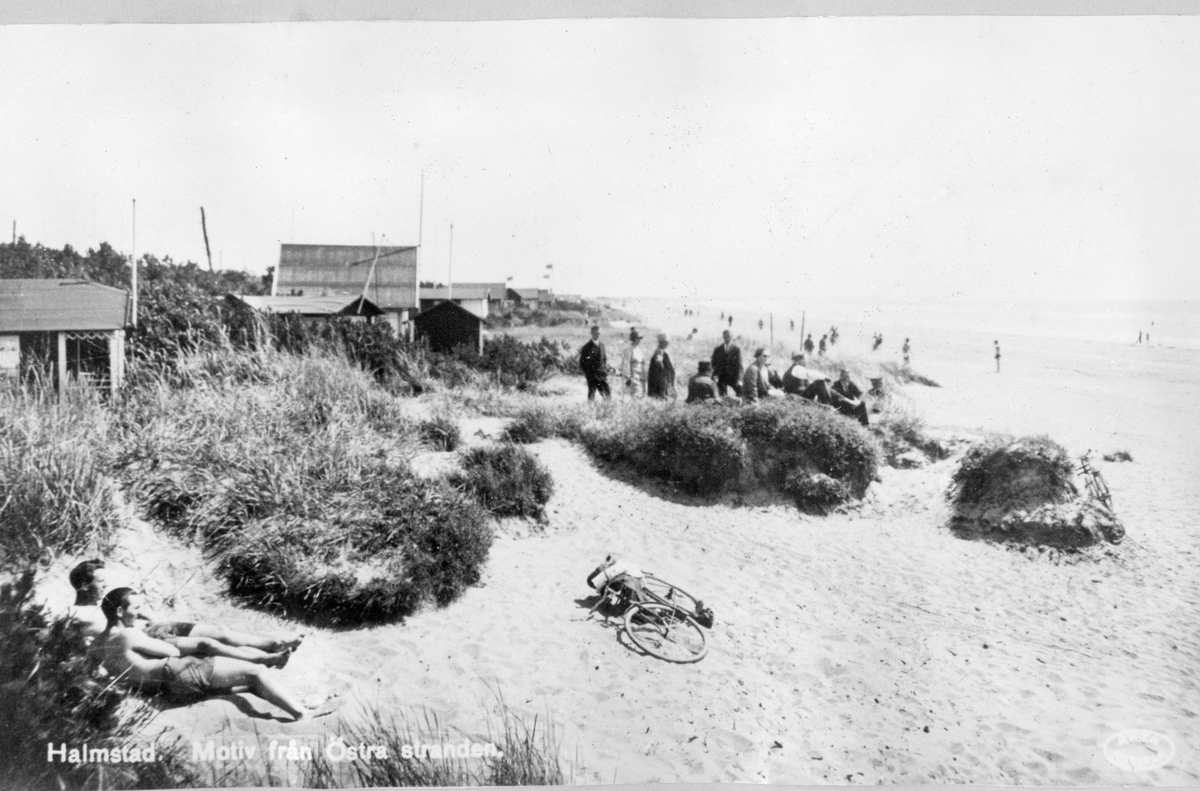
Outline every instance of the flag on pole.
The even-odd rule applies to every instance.
[[[547,264],[546,267],[546,269],[553,269],[553,264]]]
[[[513,276],[508,276],[506,280],[509,282],[510,282],[513,280]]]

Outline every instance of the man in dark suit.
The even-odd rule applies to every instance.
[[[605,399],[611,399],[611,393],[607,378],[608,367],[605,347],[600,341],[600,327],[593,325],[591,329],[591,339],[583,345],[580,354],[580,366],[585,376],[588,387],[588,400],[593,401],[598,390]]]
[[[714,375],[716,376],[719,395],[723,397],[727,396],[727,388],[732,389],[735,394],[741,395],[740,385],[743,368],[740,348],[732,342],[732,336],[730,330],[724,330],[723,335],[723,344],[716,347],[713,352],[711,361]]]

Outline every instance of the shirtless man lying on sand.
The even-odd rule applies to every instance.
[[[141,629],[147,636],[173,644],[184,653],[205,656],[219,656],[272,666],[283,667],[291,653],[298,647],[302,638],[282,639],[257,635],[227,629],[211,624],[154,620],[139,612]],[[105,631],[107,623],[100,606],[100,598],[106,587],[106,572],[103,560],[94,559],[79,563],[70,571],[69,580],[76,592],[75,604],[68,609],[68,615],[80,624],[85,636],[94,637]]]
[[[176,645],[149,636],[136,626],[142,598],[130,588],[117,588],[107,593],[100,606],[106,620],[106,628],[97,638],[95,645],[101,656],[104,667],[110,674],[140,688],[164,693],[177,702],[189,702],[204,696],[249,692],[281,708],[298,721],[313,715],[270,674],[262,665],[223,656],[188,656]]]

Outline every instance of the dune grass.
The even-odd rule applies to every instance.
[[[463,473],[450,479],[473,496],[481,506],[496,516],[544,518],[544,507],[553,492],[553,481],[549,472],[527,449],[511,443],[502,443],[494,446],[472,448],[462,459]]]
[[[0,388],[0,569],[24,569],[64,553],[104,553],[121,522],[115,486],[106,474],[108,463],[105,453],[110,417],[96,391],[85,387],[66,387],[61,398],[49,387]]]
[[[116,469],[147,515],[186,539],[198,541],[215,559],[232,592],[260,607],[284,611],[305,620],[349,625],[403,618],[427,601],[444,605],[477,580],[492,539],[485,513],[469,499],[445,485],[414,478],[406,463],[421,445],[416,427],[367,373],[341,358],[320,354],[298,356],[270,353],[263,359],[264,373],[253,383],[226,384],[220,371],[240,369],[237,361],[205,364],[190,388],[174,389],[159,381],[130,392]]]

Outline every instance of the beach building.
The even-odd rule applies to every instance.
[[[280,264],[276,267],[271,296],[344,297],[347,302],[366,293],[367,299],[383,311],[382,316],[400,337],[411,337],[411,322],[418,309],[417,247],[379,247],[377,260],[375,246],[281,244]]]
[[[384,316],[385,312],[371,300],[359,296],[349,299],[346,294],[321,297],[297,296],[274,296],[234,295],[230,294],[226,299],[246,306],[260,313],[267,314],[296,314],[306,323],[324,320],[337,316],[349,318],[353,320],[371,321],[380,316]]]
[[[460,287],[486,289],[488,293],[489,314],[502,312],[511,308],[513,304],[508,295],[507,283],[501,282],[480,282],[478,283],[455,283],[454,287],[457,297],[457,291]]]
[[[416,338],[427,342],[431,350],[441,352],[450,351],[459,346],[465,345],[482,353],[483,339],[483,328],[488,325],[484,319],[454,301],[444,300],[419,313],[414,320]]]
[[[520,289],[510,288],[506,290],[509,298],[516,305],[525,307],[531,309],[536,309],[540,306],[542,295],[544,290],[536,288],[524,288]]]
[[[489,314],[490,298],[489,288],[485,285],[453,284],[452,288],[443,286],[430,288],[424,287],[420,289],[420,307],[422,313],[443,302],[450,300],[471,312],[482,319],[486,319]]]
[[[56,388],[70,380],[89,382],[115,393],[124,380],[125,330],[132,324],[132,304],[128,291],[81,280],[51,279],[0,279],[0,377],[18,377],[24,372],[53,378]]]

